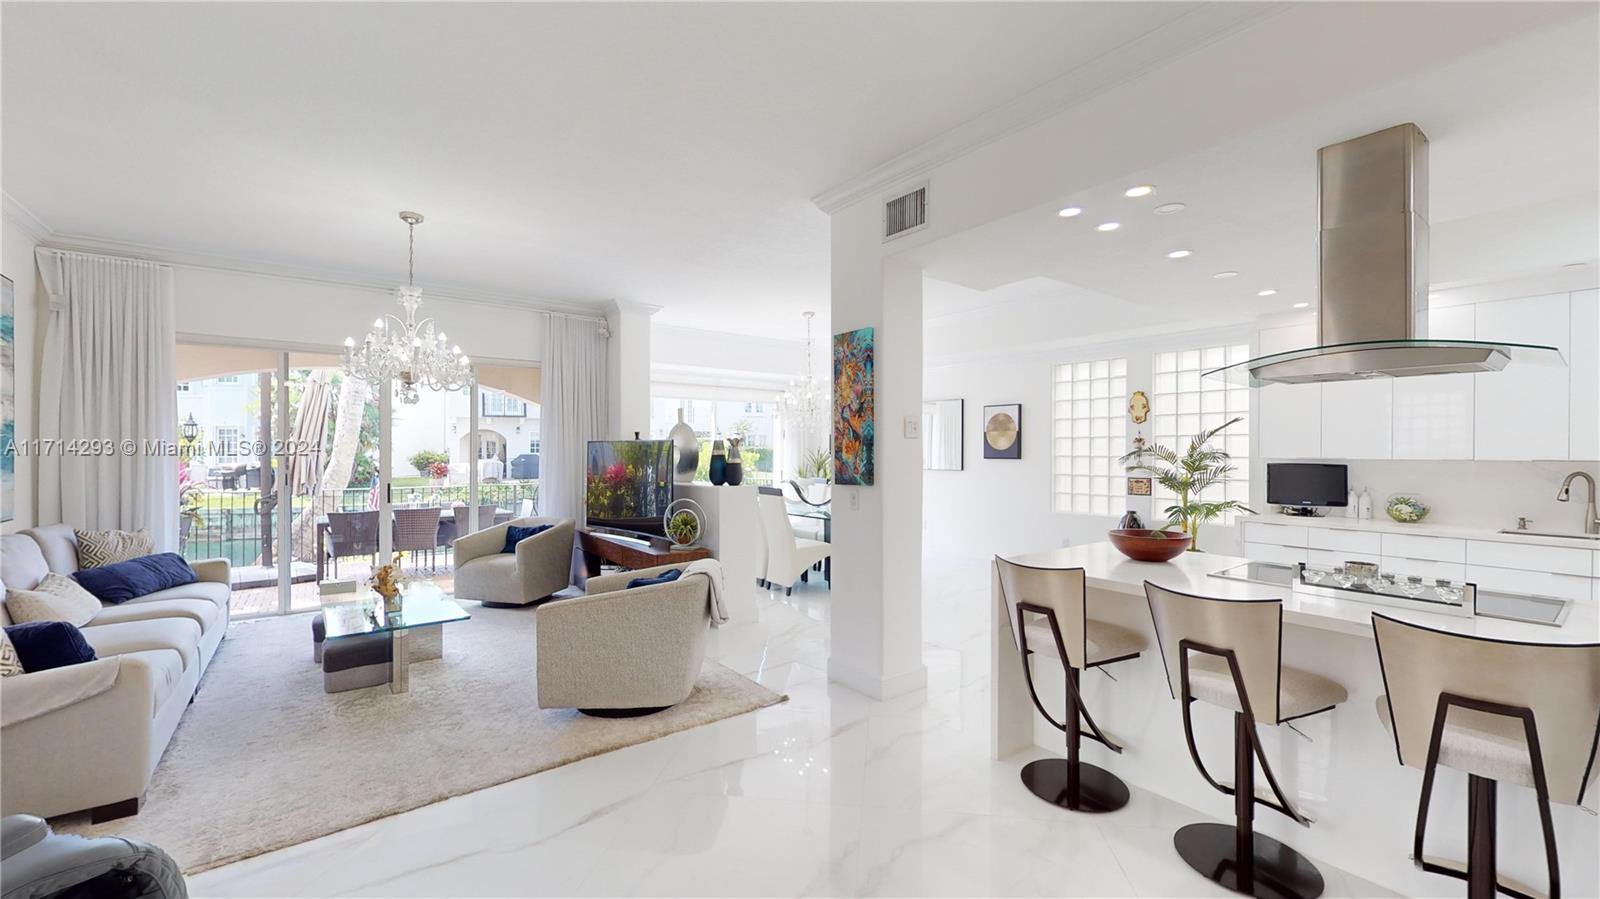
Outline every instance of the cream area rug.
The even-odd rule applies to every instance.
[[[84,816],[66,816],[53,822],[59,831],[88,835],[120,835],[147,840],[168,852],[191,874],[592,756],[782,702],[785,697],[709,660],[689,699],[668,711],[633,719],[594,719],[571,710],[540,710],[535,699],[535,609],[489,609],[466,603],[471,620],[446,625],[443,660],[412,663],[409,694],[391,694],[385,686],[335,694],[323,693],[321,668],[313,661],[309,615],[233,623],[164,755],[138,815],[95,826]]]

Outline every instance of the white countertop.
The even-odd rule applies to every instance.
[[[1553,643],[1600,642],[1600,616],[1593,602],[1576,601],[1562,626],[1550,626],[1482,617],[1460,617],[1298,592],[1286,586],[1251,583],[1210,576],[1215,572],[1248,562],[1246,558],[1202,552],[1188,552],[1166,563],[1136,562],[1125,557],[1108,542],[1096,543],[1007,558],[1016,562],[1040,567],[1084,568],[1088,588],[1142,597],[1146,580],[1171,590],[1212,597],[1246,599],[1276,598],[1282,600],[1285,624],[1368,637],[1372,636],[1371,615],[1374,611],[1407,621],[1452,632],[1495,639]]]
[[[1346,518],[1340,509],[1331,511],[1325,517],[1297,516],[1269,513],[1241,517],[1241,523],[1259,522],[1267,524],[1427,536],[1582,549],[1600,552],[1600,540],[1577,537],[1544,536],[1531,534],[1503,534],[1494,529],[1474,528],[1435,524],[1425,521],[1417,523],[1402,523],[1393,521],[1380,509],[1376,509],[1372,519]]]

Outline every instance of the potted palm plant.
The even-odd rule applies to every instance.
[[[1177,526],[1190,537],[1190,551],[1197,550],[1198,531],[1201,525],[1231,511],[1256,514],[1237,500],[1212,501],[1201,498],[1204,491],[1220,482],[1235,470],[1227,452],[1212,445],[1214,437],[1243,419],[1236,417],[1190,438],[1186,450],[1180,455],[1176,450],[1156,444],[1138,447],[1121,457],[1120,461],[1134,471],[1149,473],[1158,484],[1176,496],[1176,502],[1164,509],[1170,525]]]

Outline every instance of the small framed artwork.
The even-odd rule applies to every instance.
[[[1148,477],[1129,477],[1127,480],[1127,495],[1132,496],[1150,496],[1152,491],[1152,478]]]
[[[1021,427],[1020,404],[984,406],[983,414],[984,459],[1021,459]]]

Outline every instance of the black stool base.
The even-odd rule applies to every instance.
[[[1079,784],[1077,803],[1073,803],[1068,790],[1069,763],[1066,759],[1052,758],[1034,761],[1024,766],[1021,772],[1022,783],[1037,797],[1047,802],[1069,810],[1090,813],[1101,813],[1115,811],[1125,806],[1129,800],[1129,790],[1126,784],[1109,771],[1085,762],[1079,762]]]
[[[1309,859],[1287,845],[1258,833],[1254,835],[1254,883],[1250,890],[1241,890],[1238,886],[1237,832],[1235,826],[1217,823],[1197,823],[1180,828],[1174,835],[1174,845],[1184,860],[1200,874],[1232,891],[1265,899],[1314,899],[1323,893],[1324,881],[1320,873]]]
[[[576,711],[587,716],[599,718],[626,718],[641,717],[658,713],[666,710],[672,706],[662,706],[660,707],[613,708],[581,708]]]

